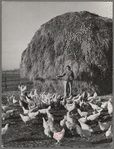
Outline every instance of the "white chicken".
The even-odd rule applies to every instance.
[[[82,116],[79,120],[83,122],[84,123],[88,122],[87,121],[87,116],[83,117]]]
[[[66,103],[66,105],[64,106],[69,112],[74,110],[76,106],[75,103],[75,102],[74,100],[72,104]]]
[[[65,122],[67,121],[66,117],[67,118],[65,114],[64,118],[60,121],[60,126],[65,127]]]
[[[98,96],[96,92],[95,92],[93,96],[95,98]]]
[[[111,124],[110,126],[106,132],[105,135],[107,139],[111,139],[113,137],[113,133],[111,129]]]
[[[93,132],[93,129],[88,125],[84,123],[80,120],[78,118],[78,120],[80,123],[81,127],[83,130],[87,130],[91,132]]]
[[[29,113],[29,110],[24,108],[22,105],[23,112],[25,115]]]
[[[12,100],[13,104],[19,103],[18,102],[18,100],[16,100],[16,96],[14,94]]]
[[[48,122],[46,122],[46,121],[43,117],[42,120],[43,118],[43,123],[44,131],[45,135],[47,135],[50,139],[51,137],[51,131],[49,125],[48,127]]]
[[[2,135],[6,133],[9,127],[9,124],[6,124],[4,128],[2,128],[1,132],[2,130],[1,134],[2,132]]]
[[[39,113],[39,111],[35,112],[29,112],[28,115],[31,119],[32,118],[36,117]]]
[[[25,124],[29,121],[32,119],[28,116],[25,116],[21,114],[19,114],[21,118]],[[34,116],[34,118],[35,118],[35,117]]]
[[[58,132],[57,131],[54,125],[54,121],[49,117],[48,116],[48,121],[47,122],[50,129],[52,133],[54,132]]]
[[[102,103],[101,107],[104,109],[107,109],[108,103],[109,102],[102,102]]]
[[[88,112],[83,112],[79,109],[77,109],[78,112],[81,117],[84,117],[88,115]]]
[[[54,121],[54,117],[53,116],[49,111],[48,109],[46,112],[49,120],[49,118],[53,121]]]
[[[109,130],[107,129],[111,126],[109,124],[105,122],[103,123],[99,121],[98,122],[99,126],[102,131],[104,131]]]
[[[61,132],[54,132],[53,137],[56,141],[57,139],[57,143],[55,144],[60,144],[60,142],[63,138],[65,133],[65,129],[63,128]]]
[[[92,115],[91,115],[87,117],[87,120],[91,120],[92,121],[96,119],[100,116],[100,112],[97,113]]]
[[[75,129],[76,125],[76,123],[72,122],[74,123],[71,123],[68,121],[65,122],[67,128],[71,131],[74,129]]]
[[[6,105],[3,105],[2,103],[2,109],[5,113],[7,110],[11,110],[12,108]]]
[[[6,111],[6,114],[13,115],[16,110],[17,112],[17,109],[14,109]]]
[[[83,130],[80,126],[76,124],[76,131],[82,138],[85,137],[90,137],[91,136],[91,132],[88,130],[83,129],[85,130]]]
[[[49,108],[44,109],[40,109],[39,112],[43,114],[46,114],[48,110],[49,111],[51,108],[51,106],[47,107]]]
[[[113,112],[113,106],[111,102],[110,101],[109,99],[108,103],[108,107],[107,105],[108,111],[108,113],[111,115]]]
[[[74,123],[74,119],[71,117],[69,112],[67,112],[67,118],[66,116],[67,122],[68,120],[71,124]]]
[[[53,101],[54,102],[58,102],[57,97],[57,93],[54,93],[52,97]]]
[[[2,113],[2,115],[1,116],[3,121],[8,118],[10,117],[9,113]]]
[[[99,107],[99,106],[89,102],[89,103],[94,110],[100,110],[104,108]]]

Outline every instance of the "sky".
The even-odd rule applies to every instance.
[[[22,1],[18,2],[12,1],[6,1],[2,2],[2,70],[9,70],[18,69],[21,61],[21,56],[22,52],[26,49],[28,45],[35,33],[40,27],[43,24],[47,22],[54,17],[68,12],[72,12],[87,11],[95,13],[101,16],[111,18],[112,20],[113,8],[113,2],[85,2],[62,2],[58,1],[52,2],[42,2],[38,1],[34,2],[33,1],[27,2]]]

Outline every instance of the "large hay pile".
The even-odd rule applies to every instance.
[[[62,91],[63,87],[61,81],[53,80],[56,75],[60,75],[64,70],[65,66],[69,64],[74,72],[76,80],[80,81],[87,82],[86,86],[82,83],[81,91],[88,89],[88,81],[92,81],[94,86],[94,90],[99,90],[99,93],[104,94],[111,93],[112,91],[112,32],[112,20],[108,18],[105,18],[89,12],[85,11],[79,12],[72,12],[61,15],[54,18],[42,25],[38,31],[35,34],[28,46],[22,54],[20,68],[21,73],[21,77],[27,77],[33,80],[37,80],[38,82],[40,92],[43,89],[48,91],[51,89],[57,92]],[[75,80],[73,84],[76,84]],[[74,92],[76,93],[76,89]],[[48,83],[47,81],[48,78]],[[36,81],[35,82],[37,85]],[[77,90],[78,92],[78,87]]]

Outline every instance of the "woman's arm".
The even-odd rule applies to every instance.
[[[65,73],[61,74],[63,75],[56,76],[59,77],[63,77],[67,74]]]

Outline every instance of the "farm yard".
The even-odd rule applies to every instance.
[[[2,128],[9,124],[8,129],[2,136],[2,143],[3,147],[44,147],[48,148],[52,147],[52,148],[56,147],[60,148],[64,147],[87,148],[85,147],[96,148],[113,148],[112,136],[106,138],[106,132],[111,128],[113,131],[112,118],[113,114],[109,112],[109,106],[108,108],[110,102],[112,106],[112,95],[103,96],[91,95],[89,98],[89,93],[87,97],[85,92],[80,95],[75,96],[71,98],[67,99],[65,104],[62,96],[52,96],[57,94],[51,94],[46,95],[45,93],[41,93],[40,96],[36,92],[29,94],[33,86],[28,85],[27,88],[27,95],[31,96],[31,100],[35,94],[35,98],[32,99],[36,103],[33,109],[36,108],[33,113],[39,111],[37,115],[26,123],[21,119],[20,113],[23,115],[28,116],[28,113],[23,114],[28,110],[23,110],[23,105],[19,103],[21,100],[20,96],[24,93],[17,85],[18,90],[6,91],[2,92],[2,106],[7,106],[11,110],[15,110],[7,117],[5,119],[3,114],[2,119]],[[63,138],[60,143],[61,144],[56,144],[57,142],[56,138],[53,137],[55,132],[50,132],[51,137],[47,136],[44,132],[44,120],[46,120],[49,126],[49,117],[50,113],[54,119],[53,126],[56,132],[62,133],[63,127],[65,131]],[[81,131],[84,129],[79,121],[80,118],[87,119],[84,123],[91,127],[92,133],[89,129],[89,135]],[[98,121],[105,125],[105,122],[108,127],[101,131],[100,125]],[[10,97],[15,94],[16,104],[11,97],[10,103],[7,97]],[[90,120],[88,117],[97,114],[100,113],[97,117]],[[101,108],[97,109],[96,110],[92,108],[91,103]],[[77,111],[80,110],[87,113],[87,117]],[[51,107],[48,112],[42,112],[42,110],[49,109],[47,108]],[[69,123],[70,119],[74,120],[70,127]],[[50,95],[48,99],[50,99],[50,103],[43,97],[48,97]],[[64,127],[60,122],[61,120],[65,121]],[[7,113],[2,107],[2,114]],[[102,106],[105,105],[107,102],[107,106]],[[66,121],[65,118],[65,114],[66,116]],[[75,126],[71,126],[75,124]],[[29,111],[30,114],[30,110]]]
[[[112,121],[113,117],[113,104],[112,85],[112,64],[112,45],[113,41],[112,34],[112,19],[102,17],[93,13],[86,11],[82,11],[78,12],[71,12],[60,15],[53,18],[47,22],[41,25],[37,32],[34,35],[27,47],[22,53],[21,57],[20,68],[17,72],[11,71],[3,72],[2,77],[2,106],[1,104],[2,112],[1,116],[2,122],[2,147],[25,147],[29,148],[33,147],[60,148],[64,147],[77,148],[113,148],[113,125]],[[57,79],[57,75],[62,74],[68,64],[74,73],[72,92],[72,96],[66,98],[62,97],[64,92],[62,79]],[[31,81],[25,78],[29,78]]]

